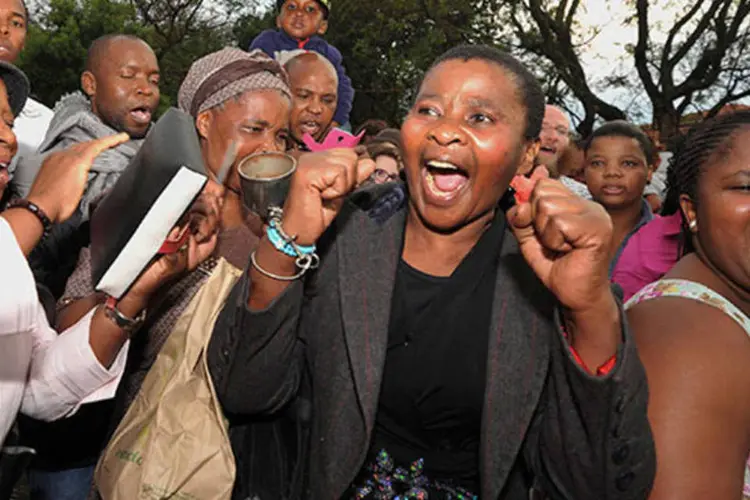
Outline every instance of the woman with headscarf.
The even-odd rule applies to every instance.
[[[409,203],[381,223],[367,214],[370,192],[351,192],[373,172],[374,163],[359,160],[353,151],[339,150],[302,156],[280,219],[272,219],[242,279],[236,286],[216,324],[207,355],[218,396],[227,412],[253,414],[272,412],[295,396],[307,366],[312,384],[311,449],[308,464],[310,498],[529,499],[541,491],[556,499],[644,499],[654,478],[655,458],[646,412],[647,392],[643,369],[608,280],[611,222],[602,208],[573,194],[556,180],[540,179],[530,193],[518,192],[521,203],[506,214],[499,206],[516,172],[530,167],[537,153],[544,108],[543,90],[530,72],[513,57],[486,46],[464,46],[445,53],[428,71],[401,131]]]
[[[261,151],[283,151],[286,146],[290,97],[287,75],[278,64],[260,51],[248,53],[238,49],[226,48],[205,56],[192,65],[180,88],[178,99],[180,109],[193,116],[208,174],[215,180],[224,166],[230,165],[229,173],[218,191],[223,195],[218,240],[212,257],[149,302],[147,315],[132,343],[125,372],[114,402],[114,410],[107,408],[87,417],[86,426],[81,423],[63,433],[58,429],[51,429],[49,434],[54,437],[58,450],[66,445],[71,454],[76,454],[92,471],[109,435],[116,427],[136,395],[147,373],[179,317],[211,273],[217,259],[222,257],[236,267],[243,268],[250,253],[257,244],[262,225],[257,217],[247,211],[241,202],[239,176],[236,167],[239,160],[250,154]],[[91,277],[90,251],[83,249],[76,270],[68,282],[59,313],[59,325],[68,325],[103,298],[94,293]],[[82,448],[83,441],[90,445]]]

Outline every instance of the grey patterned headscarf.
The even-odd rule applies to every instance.
[[[179,108],[195,117],[200,113],[219,105],[231,98],[242,94],[248,91],[272,89],[278,90],[291,99],[291,93],[287,75],[282,66],[260,50],[247,52],[237,48],[228,47],[205,56],[193,63],[178,92],[178,102]]]

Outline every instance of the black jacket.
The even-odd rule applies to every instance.
[[[296,395],[306,358],[312,377],[312,437],[309,464],[312,498],[339,498],[363,466],[373,430],[386,349],[393,283],[401,248],[406,213],[403,209],[381,225],[368,216],[366,211],[350,201],[319,243],[321,266],[306,282],[294,282],[266,311],[252,312],[246,307],[249,285],[248,274],[237,284],[217,322],[209,348],[209,368],[224,409],[235,414],[259,414],[277,411]],[[605,377],[592,377],[574,362],[561,332],[555,300],[524,261],[512,236],[504,238],[496,285],[490,334],[480,456],[481,499],[527,499],[533,484],[555,499],[646,499],[655,474],[655,451],[646,412],[648,395],[645,373],[625,320],[615,368]]]

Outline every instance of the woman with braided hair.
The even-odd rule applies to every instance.
[[[743,486],[743,475],[750,452],[750,362],[750,179],[750,112],[745,111],[721,116],[705,122],[692,132],[675,158],[669,172],[670,194],[665,202],[665,210],[679,206],[683,235],[682,258],[661,280],[645,287],[627,303],[628,315],[647,374],[650,393],[649,414],[657,450],[657,474],[650,500],[680,498],[737,499]],[[750,476],[744,472],[745,496],[750,496]]]

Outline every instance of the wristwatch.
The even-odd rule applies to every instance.
[[[146,317],[146,309],[144,309],[134,318],[130,318],[117,309],[117,300],[113,297],[109,296],[104,305],[105,316],[112,321],[127,334],[130,334],[136,330],[144,321]]]

